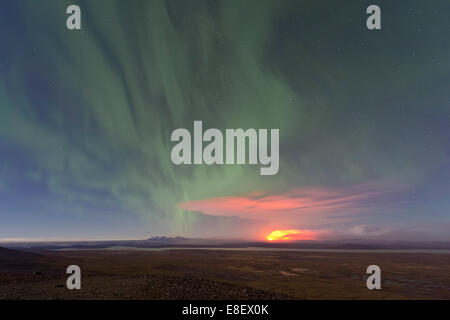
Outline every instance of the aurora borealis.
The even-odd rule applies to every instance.
[[[304,230],[321,238],[358,237],[411,240],[450,240],[450,4],[447,0],[423,1],[375,1],[382,9],[382,30],[368,30],[365,25],[367,1],[177,0],[87,0],[83,1],[27,0],[2,0],[0,12],[0,239],[56,239],[139,238],[155,235],[262,239],[273,230]],[[280,152],[279,174],[261,177],[259,167],[247,165],[177,166],[171,162],[171,132],[177,128],[190,128],[197,119],[209,128],[279,128]],[[67,5],[77,3],[82,9],[82,30],[68,31],[65,24]]]

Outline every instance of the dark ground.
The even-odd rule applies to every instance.
[[[0,299],[450,299],[450,254],[426,253],[378,253],[374,252],[360,253],[284,252],[185,250],[155,251],[51,251],[25,252],[0,248]],[[71,290],[66,289],[66,267],[72,264],[80,265],[82,272],[82,290]],[[366,286],[366,267],[372,264],[380,265],[382,273],[382,289],[370,291]]]

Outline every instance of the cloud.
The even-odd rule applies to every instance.
[[[356,218],[369,213],[376,208],[377,212],[400,205],[398,199],[394,201],[393,196],[405,191],[406,186],[391,186],[384,184],[370,183],[372,184],[363,184],[340,188],[298,188],[284,193],[271,195],[256,192],[242,196],[217,197],[179,203],[179,207],[185,210],[200,212],[208,215],[221,216],[233,216],[251,219],[263,219],[273,222],[277,222],[281,220],[290,219],[291,226],[307,221],[311,221],[318,218],[348,219],[348,217]]]

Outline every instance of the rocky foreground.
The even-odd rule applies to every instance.
[[[14,300],[19,299],[110,299],[177,299],[188,300],[209,299],[229,300],[242,299],[261,299],[265,300],[282,299],[289,299],[289,296],[281,294],[249,287],[239,286],[229,283],[189,277],[166,276],[156,275],[128,276],[96,276],[91,275],[84,278],[81,290],[67,290],[64,278],[52,279],[42,275],[43,279],[39,281],[39,275],[33,275],[33,279],[13,280],[9,281],[3,277],[0,283],[0,299]]]
[[[42,250],[9,250],[0,248],[0,299],[202,299],[262,300],[281,299],[450,299],[450,254],[446,252],[417,253],[413,252],[320,252],[249,251],[187,250],[150,251],[140,250],[72,250],[68,251]],[[377,264],[381,270],[381,290],[369,290],[366,285],[367,266]],[[66,268],[77,264],[81,270],[81,290],[68,290],[66,286],[67,275]]]

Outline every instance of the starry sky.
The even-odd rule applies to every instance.
[[[273,230],[301,230],[312,240],[354,238],[404,240],[450,240],[450,4],[448,0],[419,1],[237,0],[146,0],[122,1],[108,0],[64,1],[1,0],[0,13],[0,239],[131,239],[160,235],[175,236],[262,239]],[[170,160],[172,131],[178,127],[192,130],[194,120],[202,120],[204,128],[280,128],[280,172],[275,176],[261,176],[257,165],[175,166]],[[78,3],[82,13],[82,30],[69,31],[66,27],[66,7]],[[372,3],[381,7],[382,30],[366,29],[366,8]]]

